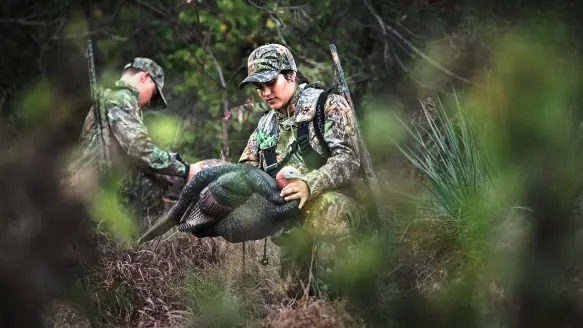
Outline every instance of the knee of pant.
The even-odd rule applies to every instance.
[[[308,210],[305,226],[309,231],[318,236],[326,238],[341,238],[349,234],[351,225],[350,220],[352,213],[357,208],[352,199],[345,195],[337,192],[327,192],[315,198]]]

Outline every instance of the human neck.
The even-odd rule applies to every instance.
[[[123,75],[120,80],[122,81],[129,86],[133,87],[133,88],[137,89],[137,86],[135,80],[130,77],[126,75]]]
[[[288,117],[292,116],[294,112],[293,108],[291,108],[290,103],[292,102],[287,102],[289,103],[283,106],[279,109],[277,111],[282,115]]]
[[[297,101],[299,94],[301,91],[298,85],[295,85],[294,93],[293,94],[289,101],[279,109],[278,110],[279,113],[284,116],[289,117],[293,115],[295,110],[295,105]]]

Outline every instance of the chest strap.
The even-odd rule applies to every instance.
[[[276,145],[273,146],[266,149],[262,151],[265,159],[266,165],[264,171],[270,175],[271,176],[275,178],[276,175],[278,171],[278,166],[276,156]]]
[[[325,103],[329,94],[332,89],[327,89],[321,93],[318,99],[314,116],[312,122],[316,136],[324,153],[323,157],[311,147],[309,136],[309,121],[299,122],[296,134],[296,138],[290,146],[291,150],[282,160],[278,165],[276,157],[276,145],[265,149],[263,152],[266,164],[265,172],[275,178],[279,168],[285,166],[292,156],[299,151],[303,158],[307,166],[311,169],[316,169],[325,164],[330,152],[323,135],[325,119]]]

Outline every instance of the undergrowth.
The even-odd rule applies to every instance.
[[[277,264],[277,248],[273,245],[268,246],[269,265],[265,266],[259,263],[263,250],[263,242],[245,242],[245,261],[242,260],[242,246],[231,244],[221,239],[197,239],[183,234],[148,246],[132,248],[119,248],[110,242],[102,246],[102,259],[70,288],[67,295],[58,300],[48,311],[47,318],[55,327],[151,327],[280,327],[281,323],[289,322],[291,327],[305,327],[308,322],[319,322],[321,327],[341,327],[339,314],[350,320],[350,315],[335,308],[333,304],[315,300],[309,300],[301,304],[288,298],[280,291]]]
[[[278,247],[268,244],[270,262],[266,267],[259,264],[263,241],[246,243],[244,258],[241,245],[229,244],[219,239],[196,239],[180,234],[163,242],[132,248],[120,248],[109,242],[103,244],[101,258],[55,306],[51,318],[61,327],[66,322],[86,321],[96,326],[119,327],[419,327],[489,327],[576,326],[583,321],[582,286],[580,204],[574,200],[581,189],[580,169],[583,163],[577,138],[573,138],[572,98],[576,98],[577,74],[568,74],[564,67],[576,72],[575,66],[554,61],[560,56],[530,39],[511,35],[501,41],[501,58],[494,58],[496,70],[486,73],[486,82],[446,99],[436,97],[421,102],[421,119],[410,123],[401,122],[409,137],[408,142],[394,141],[413,170],[416,183],[406,193],[397,186],[384,190],[386,205],[391,211],[391,228],[353,248],[352,257],[339,266],[335,282],[341,293],[328,297],[291,300],[281,292],[278,270]]]

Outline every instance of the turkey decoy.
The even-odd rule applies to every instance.
[[[177,224],[180,231],[193,233],[196,237],[215,237],[219,236],[234,243],[265,238],[281,228],[286,219],[293,217],[299,213],[299,200],[286,201],[279,195],[282,187],[299,176],[300,171],[290,166],[284,168],[279,172],[275,180],[265,172],[255,167],[245,164],[234,164],[224,163],[207,167],[196,174],[186,185],[180,194],[178,201],[161,220],[140,238],[139,243],[150,240],[164,233]]]

